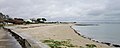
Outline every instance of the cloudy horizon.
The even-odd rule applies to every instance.
[[[77,21],[90,20],[94,20],[109,21],[120,21],[120,6],[119,4],[120,0],[0,0],[0,12],[1,12],[10,16],[11,17],[29,18],[44,17],[48,19],[49,20],[64,21]]]

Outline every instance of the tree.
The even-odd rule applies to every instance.
[[[48,21],[44,18],[39,18],[38,17],[37,22],[41,23],[45,23],[43,22]]]
[[[34,18],[33,18],[29,20],[33,21],[32,22],[32,23],[36,23],[38,21]]]
[[[10,15],[5,15],[2,13],[0,13],[0,22],[5,25],[5,24],[9,22],[9,19],[12,19],[8,16]]]
[[[43,21],[48,21],[44,18],[42,18]]]
[[[4,15],[1,13],[0,14],[0,20],[3,20],[4,19]]]
[[[21,24],[25,23],[24,19],[20,18],[14,18],[13,22],[14,21],[13,25],[14,24]]]
[[[40,23],[42,19],[40,18],[38,18],[37,21],[38,22]]]
[[[0,24],[1,22],[4,26],[5,25],[4,21],[5,19],[5,15],[2,13],[0,13]]]
[[[26,24],[30,24],[31,22],[30,21],[26,21]]]

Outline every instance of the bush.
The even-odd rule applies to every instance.
[[[3,27],[3,24],[0,24],[0,27]]]
[[[31,22],[27,21],[28,22],[24,22],[27,24],[31,24]]]
[[[67,47],[76,47],[77,45],[70,44],[70,40],[64,41],[58,41],[50,39],[51,40],[44,40],[43,43],[46,43],[48,45],[52,48],[56,48]]]
[[[93,48],[98,47],[96,45],[92,44],[86,44],[87,48]]]

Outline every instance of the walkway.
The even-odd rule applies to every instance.
[[[19,44],[9,33],[9,32],[4,31],[1,27],[0,29],[0,48],[22,48]]]

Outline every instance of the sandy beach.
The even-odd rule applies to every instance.
[[[11,29],[21,34],[24,34],[24,36],[28,36],[32,38],[30,39],[34,39],[38,41],[39,42],[41,42],[46,39],[62,40],[64,40],[70,39],[71,40],[71,44],[79,46],[81,46],[85,47],[87,43],[88,44],[94,44],[98,47],[96,48],[112,48],[104,44],[94,42],[88,39],[86,39],[82,37],[75,33],[75,32],[71,27],[70,29],[71,24],[32,24],[30,25],[21,25],[13,26],[16,28]],[[80,48],[78,47],[73,47],[76,48]]]

